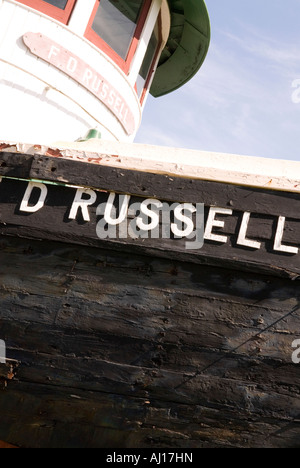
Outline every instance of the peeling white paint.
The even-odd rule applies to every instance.
[[[159,174],[165,174],[170,176],[212,181],[267,189],[300,193],[300,162],[244,156],[231,154],[216,153],[175,148],[170,148],[139,144],[125,143],[91,139],[85,142],[55,142],[50,147],[36,143],[36,144],[12,142],[0,142],[0,150],[29,154],[37,154],[51,156],[56,155],[63,158],[122,169],[126,169]]]

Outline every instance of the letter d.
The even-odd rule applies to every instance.
[[[20,207],[20,211],[32,213],[36,212],[41,209],[44,205],[48,191],[46,185],[45,185],[41,183],[37,183],[29,182],[28,186],[25,193]],[[29,201],[31,196],[34,189],[35,188],[36,188],[40,190],[40,196],[38,201],[35,205],[31,206],[29,206]]]

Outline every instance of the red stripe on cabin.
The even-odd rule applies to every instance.
[[[65,9],[63,10],[60,8],[54,6],[45,1],[41,0],[17,0],[18,2],[28,6],[37,10],[67,25],[74,7],[77,0],[68,0]]]

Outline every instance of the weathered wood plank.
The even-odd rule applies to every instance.
[[[77,447],[98,447],[114,448],[129,447],[159,448],[246,447],[286,447],[295,448],[299,447],[299,422],[278,419],[273,415],[262,417],[251,415],[249,411],[240,413],[237,419],[234,411],[227,406],[221,409],[169,402],[166,408],[157,400],[151,400],[90,392],[87,400],[85,392],[66,387],[63,392],[58,388],[23,382],[21,392],[19,384],[12,384],[10,395],[3,393],[0,400],[0,410],[6,407],[10,412],[10,419],[7,421],[7,411],[4,412],[4,422],[9,421],[13,440],[24,447]],[[30,425],[27,418],[29,412],[32,416]],[[20,402],[24,411],[19,413]],[[92,416],[95,425],[89,423]],[[1,424],[0,433],[4,431]]]
[[[298,368],[291,360],[292,341],[299,338],[299,288],[297,283],[286,279],[233,271],[105,250],[54,243],[3,237],[1,241],[0,337],[6,341],[9,357],[21,361],[16,377],[0,393],[0,438],[20,446],[155,447],[243,447],[247,446],[288,447],[299,445],[299,402],[300,384]]]
[[[248,414],[240,415],[240,419],[235,419],[233,413],[226,407],[222,413],[216,409],[170,402],[167,408],[161,408],[159,401],[131,398],[90,392],[88,401],[85,393],[79,390],[74,393],[74,389],[70,388],[64,391],[46,386],[24,383],[21,392],[16,383],[8,400],[8,393],[1,395],[0,410],[8,405],[13,420],[12,433],[15,441],[23,441],[22,447],[69,447],[73,448],[86,447],[92,448],[99,447],[99,441],[102,440],[102,446],[108,448],[137,447],[156,448],[235,447],[279,447],[284,446],[299,447],[299,424],[278,420],[274,429],[274,419],[267,417],[263,420],[254,417],[250,419]],[[32,421],[29,426],[25,412],[18,412],[21,401],[23,408],[32,412]],[[94,427],[89,424],[91,415],[91,402],[93,407]],[[29,427],[34,429],[34,438],[32,438],[32,429],[28,431]],[[65,434],[64,440],[60,437]],[[161,425],[157,425],[159,420]]]
[[[120,238],[99,240],[96,227],[99,220],[97,213],[97,207],[101,204],[107,202],[109,194],[101,192],[94,192],[97,200],[89,209],[89,221],[83,219],[80,210],[76,219],[70,219],[70,213],[76,193],[76,189],[71,187],[49,186],[47,199],[44,206],[36,212],[32,213],[21,211],[20,207],[28,182],[4,179],[0,185],[0,201],[1,207],[0,218],[2,234],[62,241],[100,247],[104,246],[129,252],[133,251],[152,256],[153,255],[219,266],[243,269],[252,271],[271,272],[275,275],[297,278],[300,274],[300,254],[276,251],[274,247],[278,218],[269,216],[254,217],[251,221],[248,236],[261,242],[260,249],[253,249],[246,246],[237,245],[238,234],[242,221],[243,213],[235,210],[232,216],[224,216],[225,226],[221,233],[226,236],[227,243],[212,242],[206,239],[203,248],[192,250],[186,250],[187,239],[132,239],[129,235],[127,239]],[[300,222],[287,219],[285,225],[284,242],[299,249],[300,229]],[[145,199],[133,197],[132,202],[140,202]],[[204,222],[207,224],[208,206]]]
[[[132,252],[136,254],[151,257],[155,256],[168,259],[171,261],[189,262],[202,265],[213,266],[220,268],[227,268],[235,270],[254,272],[293,279],[298,279],[300,274],[300,257],[287,254],[278,255],[277,253],[268,252],[262,248],[260,251],[244,251],[237,248],[238,252],[234,252],[230,244],[220,246],[207,242],[201,250],[192,252],[185,249],[185,240],[180,240],[176,241],[176,249],[171,248],[170,242],[163,239],[158,242],[151,243],[151,239],[139,242],[131,239],[125,240],[101,240],[91,236],[86,236],[84,228],[80,229],[83,232],[75,234],[70,227],[69,233],[64,231],[57,232],[35,228],[31,226],[5,224],[0,226],[0,234],[3,236],[12,236],[30,239],[67,242],[70,244],[83,245],[88,247],[105,248],[116,251],[129,253]]]
[[[122,321],[118,321],[115,326],[115,330],[110,330],[105,322],[101,330],[80,330],[73,328],[64,328],[62,323],[51,326],[37,323],[33,320],[30,326],[31,343],[27,343],[28,322],[14,321],[3,319],[1,329],[10,349],[14,349],[14,356],[19,360],[24,353],[32,353],[31,359],[35,359],[36,352],[46,355],[60,356],[61,361],[71,356],[82,359],[92,359],[118,363],[135,367],[141,367],[157,369],[163,366],[166,370],[184,372],[197,373],[199,369],[207,369],[214,363],[214,371],[219,368],[221,373],[225,370],[223,365],[230,363],[229,370],[235,362],[235,368],[247,366],[247,357],[254,367],[258,364],[267,368],[270,362],[277,368],[283,383],[297,385],[290,377],[290,373],[282,374],[280,368],[285,368],[285,373],[291,363],[292,343],[297,336],[297,331],[293,332],[294,324],[287,324],[284,331],[271,330],[260,334],[254,329],[246,329],[239,333],[235,330],[229,330],[216,323],[214,333],[212,327],[200,327],[200,324],[195,324],[196,331],[187,333],[183,330],[171,330],[158,331],[162,329],[158,318],[156,326],[152,324],[151,330],[148,334],[136,332],[129,336],[130,329],[126,329]],[[132,321],[132,330],[136,325],[136,321]],[[228,334],[222,337],[222,329]],[[116,329],[118,324],[119,334]]]
[[[204,180],[188,179],[160,174],[108,167],[90,163],[47,156],[0,152],[0,175],[10,177],[16,177],[28,179],[37,179],[86,187],[122,193],[126,193],[147,198],[156,198],[162,200],[177,202],[202,203],[206,205],[228,207],[238,211],[248,211],[255,213],[277,216],[284,215],[293,219],[300,219],[299,210],[300,194],[264,189],[252,188]]]
[[[176,346],[182,347],[177,364],[189,366],[195,358],[192,353],[202,353],[204,349],[229,351],[244,344],[244,349],[239,349],[239,353],[253,353],[259,356],[265,352],[275,359],[290,359],[292,342],[299,329],[299,311],[291,305],[284,305],[282,310],[272,310],[270,304],[262,306],[251,306],[228,299],[225,303],[221,300],[204,299],[196,296],[193,301],[191,296],[182,292],[164,294],[158,287],[156,291],[137,286],[136,294],[132,294],[131,289],[128,285],[122,287],[119,283],[119,291],[115,293],[116,300],[114,302],[111,285],[104,283],[102,292],[98,287],[98,301],[90,300],[88,294],[81,297],[69,291],[65,298],[48,298],[39,294],[33,295],[32,290],[28,299],[25,294],[12,295],[11,300],[6,297],[0,300],[1,307],[5,311],[2,315],[2,326],[11,320],[14,328],[21,329],[31,322],[31,331],[35,338],[34,343],[39,343],[39,348],[44,349],[48,344],[44,343],[39,333],[39,327],[54,326],[53,332],[49,332],[49,340],[55,344],[55,339],[59,342],[63,329],[65,334],[64,346],[65,354],[74,353],[77,343],[73,338],[73,334],[78,336],[81,346],[81,352],[98,355],[104,342],[105,357],[114,353],[121,354],[118,359],[123,359],[122,351],[116,347],[119,339],[126,351],[126,358],[131,362],[135,362],[137,350],[140,349],[140,361],[143,355],[163,360],[176,359]],[[180,307],[171,305],[170,310],[161,304],[173,303],[182,301],[187,305]],[[198,302],[196,310],[192,310],[193,302]],[[75,272],[75,283],[81,281]],[[108,293],[103,293],[106,286]],[[17,333],[13,328],[12,333]]]
[[[96,206],[107,199],[108,193],[97,192],[97,202],[89,210],[91,221],[69,219],[70,208],[74,200],[75,189],[61,186],[50,187],[44,209],[32,214],[21,213],[19,207],[27,186],[26,182],[3,179],[0,192],[1,213],[0,272],[0,338],[6,341],[9,359],[20,360],[17,377],[1,366],[0,438],[21,446],[112,446],[171,447],[238,446],[291,447],[299,444],[300,425],[298,420],[300,384],[297,366],[292,363],[293,341],[299,338],[299,283],[284,278],[298,278],[300,271],[299,256],[275,252],[272,248],[278,215],[286,217],[285,242],[299,247],[300,232],[298,212],[299,195],[223,184],[115,169],[49,157],[1,154],[0,174],[11,177],[45,179],[135,195],[179,202],[204,203],[206,207],[206,222],[209,206],[229,207],[234,210],[221,233],[229,237],[226,245],[206,242],[200,251],[186,252],[184,241],[144,239],[98,240],[96,233]],[[263,243],[260,251],[237,246],[236,241],[244,210],[254,213],[247,235]],[[10,235],[26,237],[32,240],[10,239]]]
[[[110,347],[106,354],[104,348],[105,340],[99,342],[97,355],[94,348],[89,352],[84,345],[78,350],[73,346],[62,345],[63,336],[55,337],[50,331],[47,353],[36,338],[36,328],[31,335],[35,348],[28,346],[24,350],[24,345],[17,335],[14,344],[22,344],[22,348],[8,350],[16,357],[22,360],[21,366],[16,375],[20,382],[27,381],[64,388],[68,386],[87,391],[108,392],[130,397],[143,398],[150,396],[163,402],[175,401],[179,403],[211,405],[219,408],[222,400],[234,409],[238,404],[242,412],[248,400],[241,399],[247,389],[258,388],[267,395],[273,395],[274,405],[278,405],[277,411],[282,413],[282,417],[294,417],[299,409],[295,401],[291,407],[293,398],[299,400],[300,388],[299,381],[295,379],[295,366],[287,360],[266,357],[268,350],[263,348],[260,353],[245,353],[217,351],[189,347],[188,352],[186,346],[170,347],[162,345],[161,350],[153,345],[149,352],[145,349],[142,356],[136,339],[137,347],[133,360],[129,362],[134,353],[131,349],[127,351],[121,336],[119,345],[124,357],[120,358],[121,351],[113,354]],[[264,397],[261,401],[260,411],[270,411],[269,404],[263,405]],[[73,343],[81,338],[82,336],[73,334]],[[172,352],[171,356],[166,358],[168,347]],[[6,327],[5,333],[12,332],[12,328]],[[186,367],[184,367],[183,358],[186,358]],[[230,397],[226,392],[230,386]],[[117,339],[112,339],[114,345]],[[41,334],[44,327],[40,327]]]

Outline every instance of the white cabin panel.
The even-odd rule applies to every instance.
[[[15,68],[6,66],[4,74],[2,65],[0,68],[1,77],[0,86],[0,93],[2,97],[2,105],[5,110],[5,115],[1,121],[1,139],[12,141],[16,141],[16,133],[21,141],[33,141],[38,143],[42,142],[49,143],[55,140],[57,134],[62,136],[66,133],[72,142],[90,129],[96,126],[97,122],[84,112],[76,103],[54,90],[49,89],[39,80],[32,76],[29,76],[22,71]],[[19,108],[26,110],[22,115],[22,119],[19,115]],[[14,82],[12,85],[12,78]]]
[[[86,39],[78,35],[66,26],[49,17],[13,0],[3,0],[0,4],[0,62],[2,71],[0,91],[2,103],[9,95],[10,103],[16,102],[20,104],[14,116],[14,126],[6,117],[1,124],[0,139],[27,141],[35,139],[42,120],[45,131],[39,135],[48,136],[45,144],[63,138],[71,141],[82,137],[89,128],[97,128],[105,139],[132,142],[141,122],[141,106],[135,91],[125,75],[114,62]],[[41,34],[60,47],[62,51],[67,50],[90,70],[100,74],[107,83],[120,94],[133,116],[134,130],[129,134],[122,122],[109,107],[91,92],[87,87],[97,83],[96,78],[86,79],[86,86],[29,50],[22,40],[26,33]],[[21,130],[31,113],[29,128]],[[23,99],[24,89],[27,90]]]

